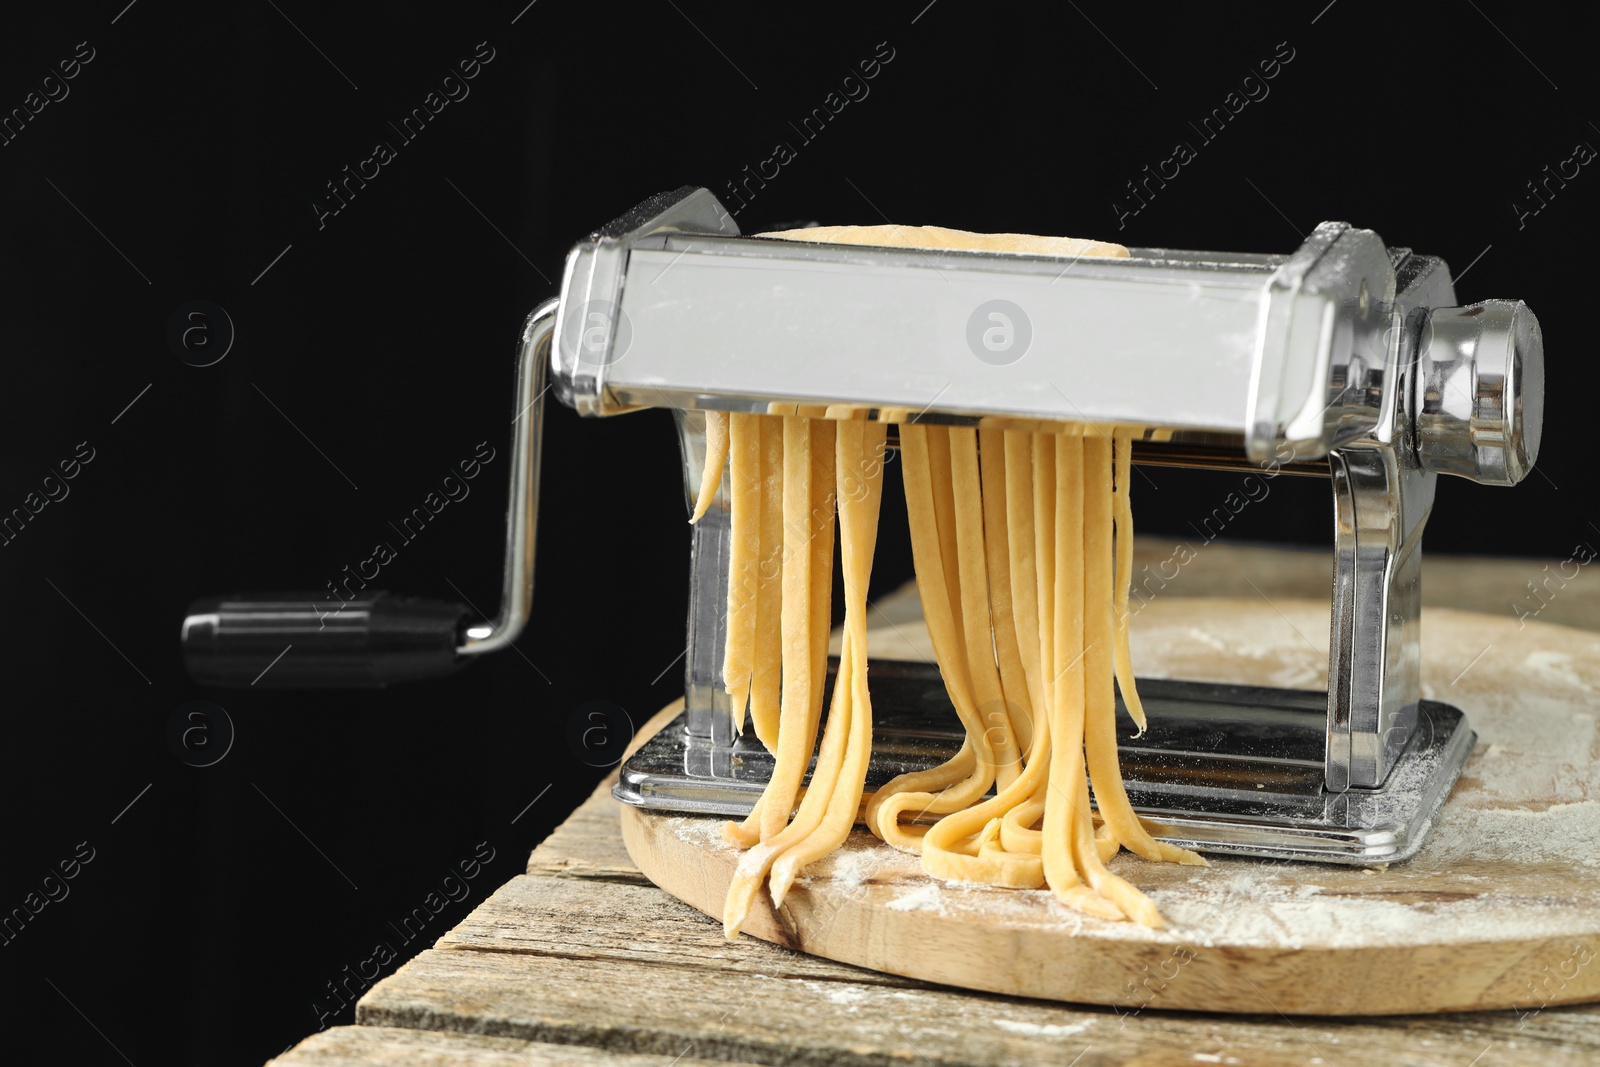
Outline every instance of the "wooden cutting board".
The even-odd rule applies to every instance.
[[[1480,738],[1418,856],[1382,870],[1218,857],[1205,869],[1151,863],[1121,853],[1110,868],[1148,892],[1170,922],[1162,931],[1085,917],[1060,905],[1049,893],[941,883],[923,875],[918,861],[859,830],[839,852],[808,869],[776,913],[763,892],[744,927],[745,933],[832,960],[974,990],[1128,1008],[1343,1015],[1505,1009],[1529,1014],[1551,1005],[1600,1000],[1600,734],[1596,728],[1600,635],[1532,621],[1447,610],[1424,610],[1423,696],[1461,706]],[[1170,598],[1150,603],[1135,619],[1132,652],[1141,675],[1307,688],[1326,686],[1327,606],[1306,601]],[[739,851],[722,843],[718,818],[659,815],[624,807],[622,833],[631,858],[656,885],[703,912],[718,917]],[[924,627],[903,617],[868,639],[874,656],[931,658]]]

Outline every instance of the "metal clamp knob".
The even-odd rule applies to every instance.
[[[1416,429],[1421,462],[1428,470],[1465,477],[1484,484],[1514,485],[1533,469],[1541,440],[1544,393],[1543,342],[1537,318],[1522,301],[1489,300],[1463,308],[1435,308],[1427,318],[1417,341],[1418,363]]]

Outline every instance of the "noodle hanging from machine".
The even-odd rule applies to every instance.
[[[1146,727],[1128,652],[1127,605],[1132,563],[1129,432],[1059,425],[1047,429],[936,426],[899,418],[907,508],[919,596],[941,675],[967,736],[958,754],[940,766],[894,778],[861,804],[873,733],[867,674],[866,596],[879,517],[887,427],[849,409],[801,408],[783,415],[706,412],[707,457],[693,520],[709,508],[726,467],[731,516],[728,623],[723,678],[741,729],[747,705],[756,736],[775,758],[772,777],[746,821],[724,827],[728,840],[745,848],[725,901],[725,933],[736,936],[764,879],[777,908],[802,868],[840,847],[857,821],[895,848],[920,853],[925,873],[941,879],[1019,888],[1049,887],[1066,905],[1095,916],[1161,926],[1163,918],[1149,898],[1105,866],[1120,847],[1152,860],[1204,864],[1197,854],[1154,840],[1133,812],[1120,776],[1115,728],[1117,686],[1138,728]],[[1022,235],[979,235],[927,227],[844,227],[767,235],[807,240],[1078,255],[1127,255],[1120,246]],[[844,637],[832,699],[817,748],[830,618],[835,510],[845,589]],[[1102,823],[1097,832],[1089,816],[1091,784]],[[815,749],[817,763],[807,786],[800,786]],[[931,826],[905,820],[937,815]]]

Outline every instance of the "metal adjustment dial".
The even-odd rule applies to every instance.
[[[1483,484],[1514,485],[1533,469],[1541,439],[1544,393],[1543,340],[1536,316],[1522,301],[1490,300],[1469,306],[1434,309],[1423,325],[1418,342],[1418,363],[1416,427],[1421,463],[1430,470],[1469,478]]]

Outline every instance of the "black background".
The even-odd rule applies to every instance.
[[[388,567],[378,585],[494,607],[498,592],[514,340],[525,313],[550,294],[572,242],[654,192],[690,183],[721,190],[788,140],[798,153],[736,218],[747,233],[790,221],[927,223],[1202,248],[1289,252],[1319,220],[1344,219],[1452,264],[1461,301],[1520,296],[1542,316],[1551,387],[1541,471],[1513,491],[1442,479],[1428,548],[1560,558],[1597,534],[1583,433],[1597,375],[1580,327],[1589,292],[1598,175],[1591,163],[1520,226],[1511,202],[1580,143],[1600,144],[1589,26],[1520,3],[1201,5],[896,3],[838,9],[658,0],[625,6],[551,0],[393,7],[254,0],[229,6],[116,1],[9,10],[0,47],[0,108],[11,109],[84,40],[95,56],[0,154],[5,417],[0,423],[0,511],[17,506],[83,441],[95,457],[1,552],[6,714],[0,914],[8,914],[84,841],[95,858],[0,951],[11,1042],[45,1042],[64,1063],[259,1063],[317,1028],[327,989],[384,942],[413,955],[520,868],[527,853],[601,777],[565,740],[568,718],[589,699],[615,702],[638,724],[679,692],[688,545],[678,461],[665,413],[587,422],[556,406],[548,423],[534,619],[518,647],[451,679],[363,694],[202,691],[184,677],[176,635],[186,604],[207,592],[322,587],[487,440],[498,458]],[[1297,479],[1275,507],[1241,515],[1233,537],[1327,542],[1327,486]],[[185,365],[166,344],[169,315],[195,298],[224,306],[237,330],[230,354],[206,369]],[[1137,502],[1143,529],[1178,535],[1220,495],[1207,476],[1158,471]],[[202,696],[223,705],[237,733],[227,757],[207,768],[182,763],[166,739],[175,709]],[[482,41],[495,57],[411,144],[389,129]],[[1189,129],[1283,43],[1295,57],[1210,145]],[[791,129],[883,43],[894,56],[817,139],[803,145]],[[1111,201],[1183,138],[1198,156],[1120,230]],[[484,848],[495,856],[409,946],[391,927]],[[312,202],[382,139],[398,156],[320,228]],[[874,587],[886,590],[910,575],[909,556],[886,534]]]

